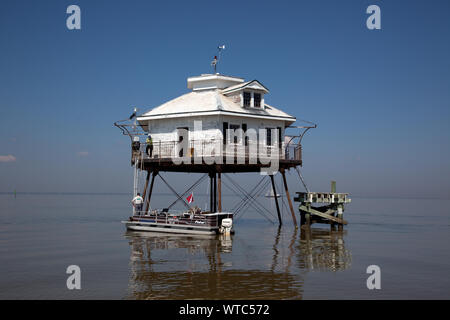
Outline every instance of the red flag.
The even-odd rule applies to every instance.
[[[189,204],[193,202],[194,202],[193,193],[191,193],[186,199],[188,203]]]

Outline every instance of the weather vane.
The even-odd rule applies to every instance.
[[[214,73],[217,73],[217,65],[220,59],[221,55],[221,51],[225,49],[225,45],[222,45],[218,46],[218,56],[214,56],[214,58],[212,62],[211,61],[211,66],[215,67],[214,68]]]

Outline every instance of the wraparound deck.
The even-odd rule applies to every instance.
[[[234,144],[223,144],[213,140],[200,142],[192,141],[180,148],[180,143],[172,141],[168,142],[157,141],[152,144],[152,151],[148,150],[146,143],[135,144],[132,151],[132,165],[137,165],[140,169],[154,171],[187,172],[207,173],[212,171],[217,172],[229,173],[240,172],[257,172],[264,168],[271,168],[287,169],[302,165],[302,150],[300,145],[292,145],[282,148],[275,146],[258,145],[252,147]]]

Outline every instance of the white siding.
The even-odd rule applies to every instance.
[[[177,140],[177,128],[186,127],[189,129],[189,140],[207,140],[222,139],[222,134],[223,122],[228,122],[228,124],[238,124],[242,129],[242,124],[247,124],[247,129],[254,129],[257,133],[261,129],[281,127],[282,141],[284,141],[284,121],[259,119],[255,119],[246,117],[232,116],[204,116],[202,117],[191,117],[181,118],[161,119],[149,121],[149,131],[151,134],[154,142],[159,141],[167,142]],[[194,130],[194,121],[201,122],[201,131]],[[265,141],[266,137],[265,135],[259,138]]]
[[[258,134],[260,129],[272,128],[276,129],[277,127],[281,127],[281,136],[282,134],[281,140],[284,145],[284,121],[272,120],[266,120],[242,117],[223,116],[223,122],[228,122],[228,124],[238,124],[242,128],[243,123],[247,124],[247,130],[252,129],[256,130]],[[266,134],[264,133],[262,137],[260,136],[257,138],[262,140],[265,145],[267,144],[266,139]],[[222,128],[222,123],[219,127]]]
[[[159,141],[167,142],[168,141],[177,141],[177,128],[186,127],[189,129],[189,140],[204,140],[221,139],[221,129],[222,125],[217,116],[204,116],[202,117],[191,117],[181,118],[161,119],[149,121],[149,131],[153,138],[154,142]],[[194,121],[201,121],[201,131],[194,131]]]
[[[154,151],[154,155],[158,155],[162,157],[169,157],[175,155],[178,150],[176,146],[178,141],[177,128],[183,128],[187,127],[189,131],[189,148],[194,148],[196,153],[207,155],[218,154],[222,147],[223,135],[222,137],[223,122],[228,122],[228,125],[238,125],[242,130],[242,124],[247,124],[247,131],[254,128],[259,143],[267,146],[266,135],[266,129],[280,127],[282,136],[281,140],[282,144],[281,148],[284,148],[284,121],[276,120],[269,120],[238,116],[200,116],[196,117],[190,117],[161,119],[149,121],[149,131],[153,139]],[[248,140],[254,141],[251,136]],[[263,128],[263,133],[258,131]],[[272,134],[273,140],[276,135]]]

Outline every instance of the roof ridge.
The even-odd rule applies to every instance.
[[[229,93],[235,90],[246,87],[247,86],[254,82],[256,82],[265,90],[269,93],[269,89],[262,84],[259,80],[255,79],[235,85],[222,89],[222,92],[225,93]]]
[[[140,116],[144,116],[149,113],[153,111],[157,111],[158,109],[162,108],[168,104],[171,103],[176,102],[176,101],[181,99],[186,96],[191,94],[195,92],[191,91],[192,92],[188,92],[177,97],[167,101],[149,110]]]

